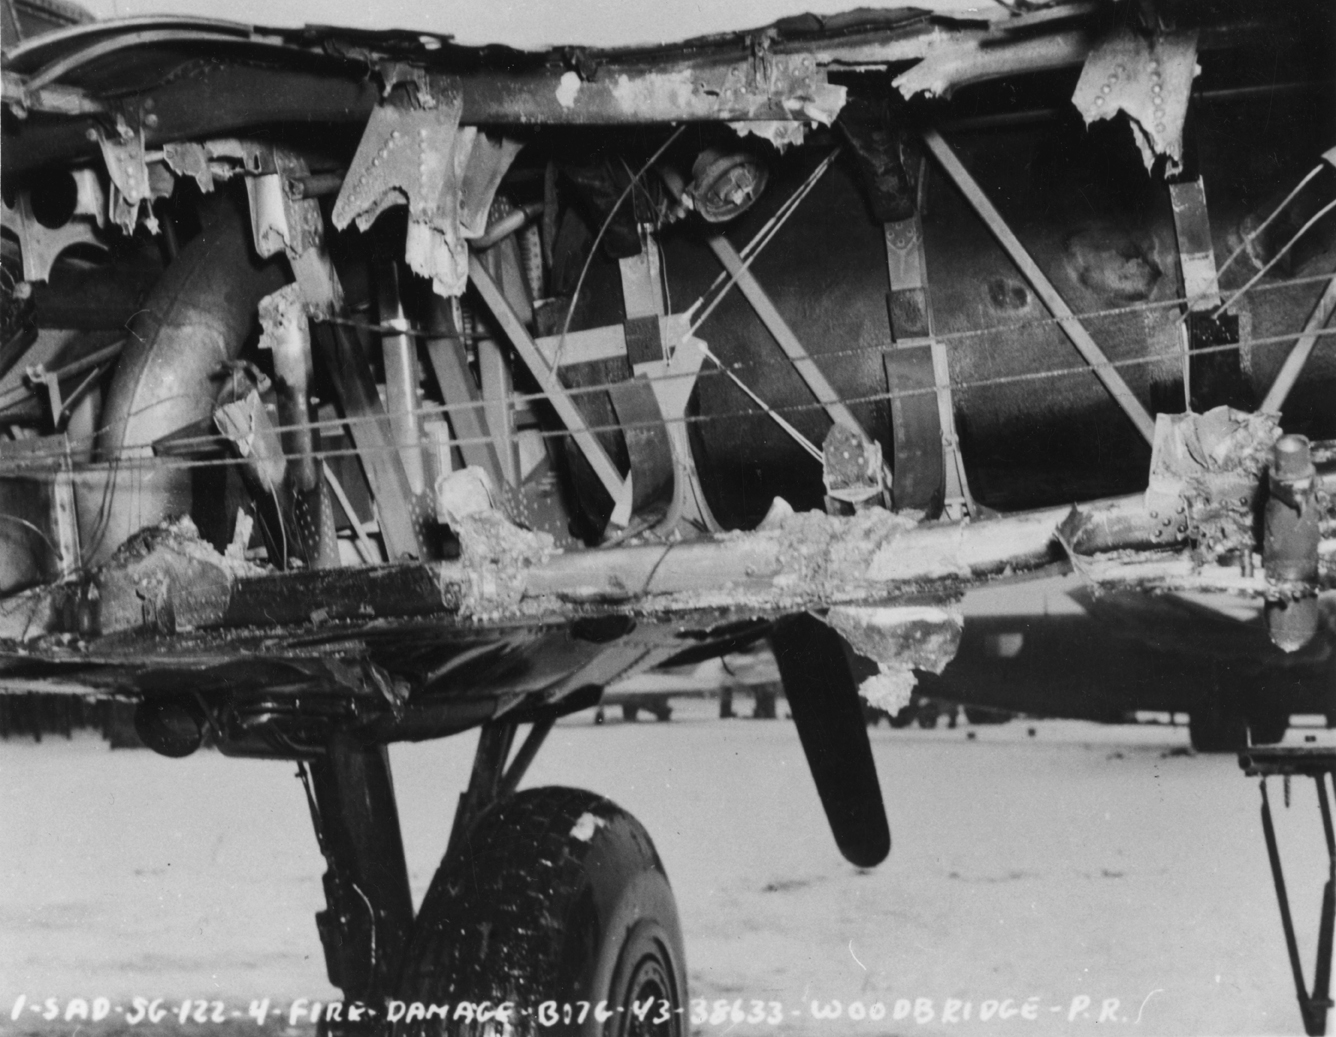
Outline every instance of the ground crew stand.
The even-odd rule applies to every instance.
[[[1336,747],[1251,747],[1240,754],[1239,763],[1247,775],[1261,777],[1261,818],[1298,1000],[1306,1034],[1316,1037],[1326,1034],[1328,1010],[1334,1005],[1329,995],[1333,946],[1333,923],[1336,918],[1336,841],[1327,789],[1327,781],[1336,781]],[[1323,893],[1313,987],[1310,993],[1306,986],[1287,894],[1267,790],[1267,777],[1282,776],[1287,783],[1292,776],[1310,776],[1315,781],[1328,855],[1328,877]]]

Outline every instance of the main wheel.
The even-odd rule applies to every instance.
[[[1240,712],[1213,703],[1206,703],[1189,714],[1189,734],[1191,747],[1198,753],[1229,753],[1241,751],[1248,746],[1248,723]]]
[[[1268,710],[1259,710],[1248,719],[1252,743],[1256,745],[1268,745],[1280,743],[1284,738],[1290,724],[1290,715],[1285,711],[1273,708]]]
[[[647,832],[632,816],[601,796],[575,789],[548,787],[520,792],[483,815],[439,869],[424,900],[402,970],[394,1035],[579,1035],[589,1037],[684,1037],[688,1033],[685,958],[678,916],[667,877]],[[457,1007],[465,1001],[474,1007],[488,1002],[490,1017],[480,1020]],[[509,1004],[509,1029],[495,1018],[496,1007]],[[442,1019],[440,1005],[448,1005],[448,1018]]]

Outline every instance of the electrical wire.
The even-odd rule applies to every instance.
[[[1222,312],[1231,306],[1263,277],[1306,232],[1327,214],[1336,208],[1336,199],[1321,209],[1309,220],[1300,229],[1249,281],[1211,314],[1211,319],[1217,319]]]
[[[1181,363],[1183,352],[1175,350],[1094,365],[1084,364],[953,383],[950,390],[957,396],[975,390],[1091,374],[1092,366],[1124,369],[1157,364],[1163,361]],[[119,464],[120,470],[151,469],[188,469],[245,465],[248,459],[236,457],[197,459],[178,457],[143,456],[137,458],[85,463],[75,470],[97,470],[104,464]],[[760,416],[753,410],[735,410],[709,414],[686,415],[661,420],[587,426],[586,431],[594,434],[658,428],[670,424],[701,424]],[[893,400],[935,395],[941,390],[932,386],[910,390],[882,391],[844,398],[840,401],[850,406],[883,403]],[[374,448],[343,447],[313,451],[311,456],[318,458],[355,457],[381,453],[397,453],[403,448],[393,444]],[[1233,343],[1193,350],[1194,357],[1238,351],[1245,347],[1293,341],[1296,335],[1290,334],[1255,340],[1245,344]],[[818,401],[767,406],[770,412],[786,414],[825,411],[825,405]],[[29,457],[0,460],[0,471],[18,472],[26,467],[39,468],[43,466],[26,464]],[[573,435],[568,429],[534,429],[529,431],[545,439],[564,439]],[[490,437],[468,437],[451,441],[454,446],[493,443]],[[1323,336],[1336,335],[1336,327],[1317,332]],[[440,413],[439,407],[415,413]]]
[[[989,337],[1000,332],[1013,333],[1059,325],[1059,319],[1047,317],[993,327],[938,334],[934,339],[949,347],[965,344],[974,339]],[[321,431],[340,430],[352,425],[380,420],[378,416],[367,415],[325,419],[273,426],[276,432],[303,430]],[[1077,314],[1081,321],[1102,319],[1181,306],[1184,300],[1175,298]],[[646,376],[649,382],[727,375],[729,370],[740,371],[768,366],[763,362],[753,360],[727,363],[716,356],[718,368],[694,373],[670,373]],[[110,429],[105,426],[87,436],[69,439],[47,450],[33,450],[24,455],[29,458],[62,458],[68,451],[91,446],[96,436]],[[884,353],[897,348],[892,344],[851,347],[823,352],[814,359],[824,361],[876,352]],[[481,401],[456,404],[435,404],[411,410],[408,414],[432,417],[447,417],[454,411],[482,407]],[[1331,273],[1323,273],[1255,287],[1254,292],[1292,288],[1309,284],[1330,282]],[[612,380],[567,388],[566,394],[573,397],[604,392],[620,382]],[[1183,353],[1179,351],[1108,363],[1112,367],[1151,362],[1161,359],[1182,359]],[[1302,333],[1297,331],[1266,338],[1251,339],[1246,345],[1251,347],[1291,342]],[[173,442],[179,447],[205,446],[219,442],[219,436],[181,437]],[[512,405],[519,406],[547,399],[547,392],[516,393],[509,398]],[[152,443],[127,445],[126,450],[146,450]],[[132,412],[132,417],[157,405],[159,400]],[[931,393],[936,389],[908,390],[907,395]],[[967,384],[986,388],[989,379]],[[1092,370],[1089,365],[1068,369],[1078,371]],[[1194,356],[1205,351],[1193,350]],[[1219,348],[1241,348],[1227,345]]]
[[[614,204],[610,209],[594,239],[577,280],[566,315],[562,331],[554,354],[553,369],[559,367],[570,325],[584,282],[602,239],[616,214],[637,183],[652,166],[686,129],[686,123],[676,129],[641,167],[618,197]]]
[[[1189,301],[1188,310],[1191,311],[1197,302],[1218,290],[1221,278],[1238,257],[1244,253],[1251,245],[1295,198],[1307,184],[1311,182],[1323,169],[1323,165],[1319,162],[1274,209],[1256,229],[1244,236],[1240,244],[1218,268],[1212,282],[1212,288]]]
[[[768,244],[813,188],[838,155],[842,148],[836,147],[817,167],[802,185],[777,210],[739,254],[743,261],[740,269],[736,273],[721,272],[696,302],[686,311],[689,316],[702,304],[708,295],[722,284],[725,285],[698,316],[692,316],[692,322],[687,334],[692,336],[707,319],[744,272],[749,269],[752,261]]]

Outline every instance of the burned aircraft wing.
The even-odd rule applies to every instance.
[[[753,31],[628,49],[465,47],[434,33],[264,28],[187,17],[78,22],[39,33],[23,0],[3,4],[3,337],[0,353],[0,687],[131,699],[143,740],[172,756],[200,747],[301,760],[330,869],[321,933],[335,984],[367,1004],[424,980],[452,894],[433,892],[414,931],[383,745],[484,729],[455,830],[502,839],[520,778],[557,716],[592,704],[617,677],[770,641],[835,839],[851,862],[875,865],[891,847],[858,694],[891,708],[956,653],[964,588],[1066,566],[1113,593],[1220,592],[1263,602],[1271,625],[1257,653],[1331,652],[1331,438],[1336,435],[1336,365],[1326,326],[1336,300],[1336,132],[1329,4],[1072,3],[962,18],[909,8],[790,18]],[[680,943],[669,899],[654,990],[680,998]],[[633,820],[608,805],[596,838],[634,843]],[[576,820],[605,807],[544,801],[541,809]]]

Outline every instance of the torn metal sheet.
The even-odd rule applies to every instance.
[[[555,552],[554,538],[549,534],[521,529],[512,523],[499,510],[481,509],[464,515],[454,515],[452,525],[461,543],[461,556],[457,567],[451,567],[460,577],[461,609],[476,619],[499,618],[517,608],[525,593],[528,570],[547,561]]]
[[[1254,512],[1273,445],[1280,436],[1278,416],[1270,414],[1250,414],[1221,406],[1204,414],[1158,415],[1145,506],[1152,517],[1193,541],[1199,561],[1212,561],[1229,551],[1251,554],[1254,544]]]
[[[913,671],[919,670],[940,674],[957,653],[965,621],[957,609],[929,606],[835,606],[825,617],[827,623],[844,637],[855,651],[877,663],[880,671],[862,682],[859,691],[871,704],[894,714],[908,704],[917,679]]]
[[[412,102],[402,92],[373,111],[331,215],[335,226],[342,229],[352,222],[365,231],[386,208],[407,204],[410,213],[404,254],[412,270],[433,281],[435,292],[444,296],[459,296],[469,280],[467,239],[482,237],[495,191],[522,144],[509,138],[490,138],[473,127],[460,127],[461,102],[456,92],[418,90]]]
[[[209,155],[204,145],[192,142],[177,142],[163,145],[163,163],[177,176],[193,178],[202,193],[211,193],[214,188],[214,174],[210,166]]]
[[[914,40],[915,45],[922,55],[922,60],[893,79],[892,84],[907,101],[921,93],[931,97],[949,97],[955,89],[992,78],[1079,63],[1090,53],[1090,37],[1083,29],[1063,32],[1004,42],[979,31],[953,32],[940,31],[924,40]]]
[[[823,443],[823,481],[831,511],[831,501],[844,503],[857,508],[882,503],[886,488],[881,445],[858,430],[838,422],[832,425]]]
[[[214,411],[214,420],[219,431],[231,441],[240,457],[245,460],[247,472],[254,476],[264,492],[275,495],[281,487],[286,469],[286,463],[279,436],[263,405],[258,391],[252,389],[243,397],[222,404]]]
[[[758,121],[737,121],[727,124],[740,136],[754,135],[769,142],[781,152],[789,146],[802,144],[805,133],[805,124],[799,121],[785,120],[762,120]]]
[[[1101,119],[1111,119],[1121,110],[1128,115],[1136,142],[1148,171],[1152,171],[1157,155],[1167,156],[1166,175],[1181,171],[1183,154],[1183,131],[1193,80],[1200,70],[1196,60],[1197,30],[1165,32],[1146,39],[1125,27],[1100,42],[1088,56],[1072,100],[1088,124]]]
[[[146,160],[143,131],[129,131],[127,126],[125,133],[117,140],[98,133],[97,139],[112,187],[109,203],[109,217],[131,235],[140,219],[141,204],[151,200],[154,193]],[[153,233],[159,232],[157,220],[150,211],[144,219],[145,226]]]

